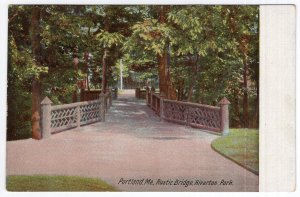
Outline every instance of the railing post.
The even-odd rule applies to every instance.
[[[164,97],[162,94],[160,97],[160,114],[159,114],[162,121],[164,118],[164,106],[163,108],[164,102]]]
[[[45,97],[41,103],[42,113],[42,125],[41,123],[42,129],[42,138],[48,138],[51,134],[51,107],[52,101],[47,97]]]
[[[189,126],[190,124],[190,106],[187,106],[186,109],[186,118],[185,116],[186,120],[186,125]]]
[[[150,105],[153,110],[153,101],[154,103],[153,98],[153,94],[155,94],[155,89],[152,85],[151,90],[151,95],[150,93],[151,98],[151,102]]]
[[[100,94],[99,98],[100,96],[100,107],[101,121],[104,122],[105,122],[105,94],[101,93]]]
[[[140,97],[140,88],[136,88],[135,91],[135,96],[138,100]]]
[[[109,108],[109,93],[107,91],[105,98],[106,96],[106,111],[104,112],[107,112]]]
[[[150,90],[150,106],[149,106],[152,110],[152,105],[153,99],[152,92]]]
[[[149,92],[149,87],[147,85],[146,90],[146,104],[149,105],[149,94],[148,96]]]
[[[229,132],[229,112],[228,105],[231,103],[227,100],[228,99],[224,97],[218,104],[219,104],[221,109],[220,110],[221,126],[220,130],[221,128],[222,135],[227,135]]]
[[[107,98],[107,93],[106,93],[102,96],[104,96],[104,108],[105,114],[107,111],[107,102],[108,96]]]
[[[109,93],[109,109],[112,105],[112,94],[110,90]]]
[[[80,126],[80,121],[81,117],[80,112],[80,105],[77,105],[76,108],[76,116],[77,114],[76,119],[76,123],[78,129]]]

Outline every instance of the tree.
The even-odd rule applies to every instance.
[[[41,49],[40,42],[41,41],[40,32],[39,22],[40,20],[40,8],[37,6],[33,6],[31,12],[31,19],[30,34],[30,38],[33,58],[37,67],[41,67],[42,62],[41,61],[41,57],[40,53]],[[38,76],[34,76],[32,80],[32,137],[35,139],[40,139],[41,137],[40,118],[40,113],[41,91],[41,84]]]

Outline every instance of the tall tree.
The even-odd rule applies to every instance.
[[[41,67],[41,54],[40,56],[41,48],[40,43],[41,39],[40,34],[40,13],[41,11],[39,6],[33,6],[32,8],[31,15],[30,36],[32,51],[33,57],[37,66]],[[41,91],[41,83],[38,77],[33,77],[32,82],[32,137],[35,139],[39,139],[41,138],[40,117],[40,113]]]

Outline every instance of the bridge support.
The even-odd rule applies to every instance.
[[[224,97],[218,104],[219,104],[221,109],[220,108],[221,124],[221,129],[222,135],[227,135],[229,132],[229,111],[228,107],[230,103],[227,99],[227,98]]]
[[[52,101],[47,97],[45,97],[41,103],[42,115],[42,120],[41,124],[42,128],[42,138],[48,138],[51,134],[51,109]]]

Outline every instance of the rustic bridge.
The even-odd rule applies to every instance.
[[[166,99],[163,96],[156,92],[154,88],[151,89],[147,87],[144,91],[137,88],[135,91],[135,99],[145,99],[145,103],[163,120],[184,125],[202,129],[217,134],[226,135],[229,131],[229,119],[228,106],[230,103],[225,97],[219,102],[219,106],[212,106],[201,104],[177,101]],[[69,104],[59,105],[54,105],[53,107],[51,100],[47,97],[41,102],[42,108],[42,117],[41,121],[42,129],[42,137],[46,138],[55,133],[74,128],[79,128],[82,126],[97,122],[105,122],[105,114],[112,105],[112,99],[117,97],[117,91],[108,90],[105,94],[98,91],[87,91],[89,92],[82,91],[80,96],[82,101]],[[132,99],[134,95],[132,92]]]
[[[105,122],[99,121],[90,124],[86,123],[86,116],[92,117],[94,106],[97,110],[102,101],[80,102],[73,106],[67,105],[69,110],[83,112],[79,128],[76,123],[77,114],[73,119],[72,128],[51,136],[42,140],[29,139],[7,142],[7,175],[14,175],[18,174],[25,175],[39,174],[56,175],[66,175],[101,178],[121,190],[126,191],[257,191],[258,181],[258,176],[248,171],[212,150],[210,146],[211,141],[217,138],[218,136],[190,126],[172,123],[161,118],[156,111],[146,105],[145,100],[136,98],[134,90],[122,92],[117,100],[113,100],[113,104],[105,115]],[[148,178],[157,181],[157,179],[166,180],[185,180],[216,181],[221,182],[223,178],[227,181],[232,180],[233,185],[219,185],[215,186],[207,185],[180,186],[156,185],[138,185],[118,184],[121,178],[128,180],[133,178],[138,179]],[[57,111],[59,107],[50,106]],[[58,124],[53,122],[51,128]],[[57,130],[56,128],[49,130]]]

